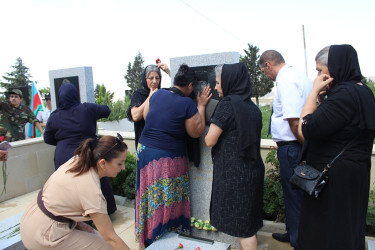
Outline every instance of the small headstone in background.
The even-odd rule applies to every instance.
[[[58,91],[61,85],[66,82],[70,82],[77,87],[79,94],[79,99],[81,103],[87,102],[91,103],[95,103],[93,75],[92,67],[76,67],[78,68],[73,68],[54,70],[49,70],[50,89],[52,108],[54,110],[56,109],[58,102]]]

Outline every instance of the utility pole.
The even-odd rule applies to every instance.
[[[305,66],[306,76],[308,76],[308,72],[307,61],[306,46],[305,37],[304,25],[302,25],[303,37],[304,48],[305,60]]]

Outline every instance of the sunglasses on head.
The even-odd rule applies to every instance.
[[[120,147],[122,145],[123,141],[123,138],[118,132],[117,135],[115,138],[115,143],[110,149],[105,152],[102,156],[103,157],[115,147],[116,145]]]

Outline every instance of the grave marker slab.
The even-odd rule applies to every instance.
[[[92,67],[79,67],[75,68],[71,68],[55,70],[49,70],[50,89],[52,108],[53,110],[56,109],[58,101],[58,90],[61,85],[65,82],[69,82],[75,85],[79,92],[79,98],[81,103],[88,102],[93,103],[95,102],[93,76]]]

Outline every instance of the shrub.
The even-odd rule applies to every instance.
[[[135,197],[135,193],[136,171],[136,159],[135,155],[134,155],[129,152],[128,151],[125,166],[125,170],[120,172],[115,178],[110,178],[110,181],[113,192],[115,195],[124,196],[130,199],[134,199]]]
[[[366,228],[367,234],[375,235],[375,192],[374,190],[370,190],[368,203],[368,207],[366,221]]]
[[[265,162],[270,164],[273,166],[268,169],[265,176],[264,189],[264,195],[263,199],[264,205],[264,215],[265,219],[273,220],[281,222],[285,222],[285,207],[283,199],[283,193],[281,184],[280,173],[280,164],[276,156],[276,149],[272,149],[267,155]]]
[[[263,123],[261,134],[261,138],[264,139],[272,139],[272,136],[270,135],[268,135],[269,125],[271,113],[271,107],[267,105],[268,106],[264,106],[260,107],[262,114],[262,125]]]
[[[118,121],[122,119],[126,118],[126,111],[129,104],[127,103],[130,103],[129,98],[125,97],[125,98],[126,99],[122,100],[113,101],[114,93],[110,91],[107,91],[105,85],[103,84],[101,85],[97,84],[95,88],[95,103],[98,104],[106,105],[110,108],[111,112],[109,116],[106,118],[99,119],[100,122],[111,121]]]

